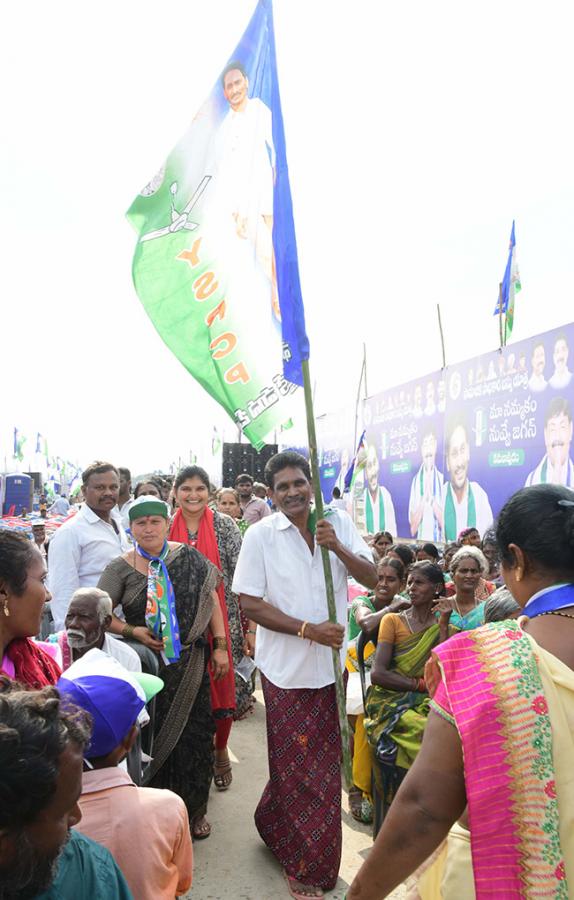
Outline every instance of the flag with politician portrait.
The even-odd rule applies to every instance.
[[[260,0],[244,36],[221,71],[213,90],[156,176],[144,187],[127,214],[139,234],[133,264],[133,278],[138,295],[163,340],[193,376],[225,408],[253,444],[260,448],[266,435],[289,417],[290,397],[302,382],[301,363],[308,355],[277,74],[271,0]]]

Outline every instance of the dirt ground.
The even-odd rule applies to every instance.
[[[192,889],[187,896],[204,900],[272,900],[289,897],[279,864],[260,839],[253,821],[253,814],[268,776],[266,747],[265,714],[261,692],[257,691],[255,711],[250,717],[233,725],[230,740],[230,755],[232,760],[234,781],[227,792],[219,792],[212,788],[209,804],[208,818],[212,826],[212,834],[207,840],[194,842],[194,880]],[[349,813],[346,793],[343,797],[343,854],[340,874],[336,888],[325,896],[332,900],[341,900],[372,844],[369,826],[364,826],[354,820]],[[397,900],[405,897],[404,891],[400,888],[390,896]]]

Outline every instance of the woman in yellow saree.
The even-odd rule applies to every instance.
[[[434,647],[449,636],[449,612],[441,613],[438,622],[433,608],[444,590],[443,574],[439,567],[427,561],[422,561],[412,565],[406,586],[412,605],[401,613],[389,613],[382,619],[379,629],[377,646],[365,711],[364,728],[376,760],[375,773],[378,791],[382,794],[384,811],[388,808],[399,785],[416,756],[420,747],[429,709],[429,699],[423,675],[425,666]]]
[[[379,900],[387,895],[437,849],[468,804],[473,889],[476,899],[549,897],[564,900],[574,895],[574,502],[574,493],[564,486],[543,484],[519,490],[501,510],[496,528],[504,581],[525,614],[517,621],[498,622],[460,634],[435,651],[439,680],[421,751],[402,786],[366,863],[362,866],[347,895],[348,900]],[[442,897],[454,897],[443,880]]]

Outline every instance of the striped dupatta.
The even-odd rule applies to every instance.
[[[561,842],[565,833],[560,827],[557,787],[559,783],[554,768],[556,756],[552,726],[560,726],[561,738],[572,745],[572,735],[556,701],[550,715],[551,682],[547,690],[541,674],[543,658],[551,656],[540,649],[515,621],[505,621],[460,634],[434,650],[440,667],[442,679],[431,702],[432,709],[455,725],[462,741],[476,898],[503,900],[514,898],[568,898],[567,873]],[[569,801],[573,799],[573,781],[568,770]],[[572,683],[572,702],[574,698],[574,674],[562,666]],[[572,812],[562,798],[561,811],[572,817]]]

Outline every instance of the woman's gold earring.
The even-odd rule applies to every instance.
[[[8,608],[7,601],[8,600],[5,600],[3,606],[3,612],[6,617],[8,617],[10,616],[10,612]]]
[[[523,575],[522,568],[518,567],[517,568],[515,574],[515,579],[518,583],[522,580]]]

